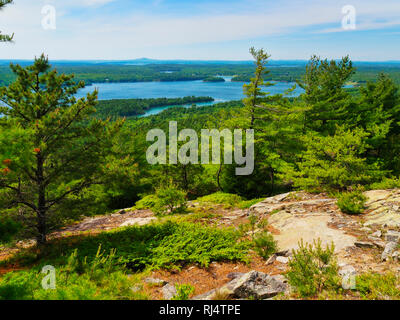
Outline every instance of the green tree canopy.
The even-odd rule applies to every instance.
[[[0,33],[0,42],[8,42],[12,41],[13,37],[13,35],[5,35],[1,34],[1,30]],[[7,5],[13,3],[13,0],[0,0],[0,11]]]
[[[56,225],[59,217],[68,213],[58,210],[63,202],[77,197],[92,184],[101,184],[103,164],[111,147],[110,139],[120,129],[121,121],[111,125],[106,121],[92,119],[97,99],[97,91],[88,94],[86,98],[76,99],[75,95],[79,89],[85,87],[83,82],[75,83],[72,76],[58,74],[56,70],[52,70],[47,58],[43,55],[27,68],[11,64],[11,69],[16,74],[17,80],[9,86],[0,88],[0,100],[5,106],[0,108],[1,123],[0,130],[0,155],[1,159],[0,194],[0,205],[4,208],[18,208],[29,226],[34,227],[38,243],[45,243],[47,234]]]

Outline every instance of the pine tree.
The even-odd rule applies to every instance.
[[[8,42],[12,41],[13,37],[13,35],[2,35],[0,30],[0,42]],[[13,3],[13,0],[0,0],[0,11],[7,5]]]
[[[351,101],[350,96],[344,88],[345,84],[349,81],[355,70],[351,61],[348,56],[343,58],[340,62],[323,60],[316,56],[313,56],[306,68],[306,74],[302,81],[298,82],[299,86],[305,90],[303,97],[307,105],[310,109],[306,113],[305,127],[324,134],[334,134],[337,124],[341,125],[346,118],[346,114],[347,110],[351,109]]]
[[[1,123],[0,130],[0,153],[2,164],[0,180],[0,205],[4,208],[15,208],[22,212],[27,225],[34,227],[34,233],[39,244],[44,244],[48,233],[57,225],[59,218],[67,216],[69,212],[62,212],[59,207],[66,201],[70,201],[94,184],[100,184],[103,176],[101,170],[111,145],[110,139],[119,130],[122,121],[113,124],[92,118],[97,100],[97,91],[88,94],[86,98],[78,99],[74,97],[77,91],[85,86],[83,82],[75,83],[70,75],[58,74],[56,70],[52,70],[47,58],[43,55],[35,60],[34,64],[26,68],[12,64],[11,68],[17,79],[8,87],[0,87],[0,101],[6,105],[0,108]]]

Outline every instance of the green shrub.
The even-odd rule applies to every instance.
[[[110,255],[104,255],[99,247],[95,256],[90,262],[86,257],[80,258],[77,250],[74,250],[68,258],[65,264],[56,267],[56,278],[55,289],[45,290],[42,286],[42,281],[45,275],[41,273],[41,268],[34,268],[29,271],[14,272],[6,275],[0,282],[0,300],[106,300],[146,299],[146,296],[140,292],[135,293],[130,289],[134,284],[126,274],[126,270],[117,257],[115,250],[111,250]]]
[[[180,285],[176,284],[175,286],[177,291],[177,294],[171,299],[174,300],[189,300],[190,296],[191,295],[195,292],[195,288],[192,285],[188,284],[184,284]]]
[[[207,203],[222,204],[227,205],[232,207],[236,206],[244,200],[239,196],[235,194],[224,193],[222,192],[216,192],[218,193],[211,194],[197,199],[198,202],[203,203]]]
[[[389,189],[400,188],[400,179],[396,178],[384,178],[382,181],[371,184],[369,187],[370,190],[382,190]]]
[[[13,238],[21,229],[21,225],[10,218],[0,218],[0,243],[5,243],[10,242]]]
[[[255,236],[253,242],[255,250],[260,256],[266,260],[267,259],[273,254],[277,251],[277,244],[273,237],[269,232],[265,231],[263,231]]]
[[[289,283],[301,297],[310,297],[322,292],[324,290],[337,290],[340,286],[340,278],[338,275],[338,268],[334,253],[334,244],[323,249],[319,239],[316,243],[314,240],[314,245],[309,244],[305,244],[301,240],[298,250],[293,250],[293,255],[289,263],[289,269],[287,276]]]
[[[96,257],[99,244],[107,253],[116,248],[116,258],[121,259],[119,263],[124,264],[130,269],[137,271],[145,269],[170,268],[177,268],[186,264],[197,263],[203,266],[208,266],[211,261],[239,261],[246,262],[248,258],[248,252],[251,246],[250,241],[240,241],[240,234],[233,228],[220,228],[185,222],[179,223],[167,221],[163,223],[155,223],[144,226],[133,226],[122,229],[105,232],[92,236],[79,236],[53,240],[38,256],[32,249],[20,254],[16,261],[23,266],[23,260],[30,264],[43,260],[54,266],[66,264],[68,257],[77,249],[81,256],[86,256],[89,263]]]
[[[366,273],[361,275],[356,278],[356,290],[360,292],[360,294],[363,299],[374,300],[382,300],[392,299],[400,300],[400,278],[396,275],[392,273],[382,274],[370,273]]]
[[[135,207],[135,208],[139,210],[150,209],[156,205],[157,199],[156,195],[148,195],[136,202]]]
[[[185,191],[181,190],[174,186],[169,186],[165,188],[161,188],[157,189],[155,196],[156,200],[154,204],[153,204],[151,208],[155,214],[160,215],[179,213],[185,212],[187,200],[186,199],[187,194]]]
[[[361,191],[354,191],[352,192],[348,192],[340,194],[338,197],[337,205],[343,213],[352,214],[359,214],[363,212],[365,208],[365,203],[368,199],[363,195]]]

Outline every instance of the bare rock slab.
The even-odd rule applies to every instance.
[[[134,225],[141,226],[149,224],[157,218],[154,217],[150,217],[146,218],[135,218],[126,220],[125,222],[120,225],[120,227],[132,226]]]
[[[314,240],[320,239],[323,246],[329,245],[333,242],[335,246],[335,250],[339,251],[348,247],[353,246],[356,239],[354,236],[346,234],[344,231],[331,228],[327,225],[332,221],[332,216],[328,213],[324,212],[305,214],[295,214],[282,211],[269,217],[268,221],[271,226],[278,230],[280,234],[274,235],[275,240],[278,242],[278,245],[281,250],[292,250],[298,248],[298,243],[303,239],[304,243],[313,243]]]

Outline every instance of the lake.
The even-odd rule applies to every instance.
[[[77,96],[82,97],[97,88],[99,92],[99,100],[123,99],[146,98],[173,98],[189,96],[210,96],[215,99],[214,103],[243,99],[243,82],[231,82],[231,77],[223,77],[227,82],[204,82],[200,80],[196,81],[157,82],[112,83],[97,83],[80,90]],[[280,82],[275,82],[274,86],[268,88],[266,91],[272,94],[282,93],[289,88],[293,87],[294,83]],[[143,116],[147,116],[157,114],[173,106],[166,106],[151,109]],[[304,91],[297,87],[292,96],[297,96]],[[197,103],[196,105],[201,106],[213,104],[213,103]],[[189,107],[192,105],[186,105],[185,107]]]

